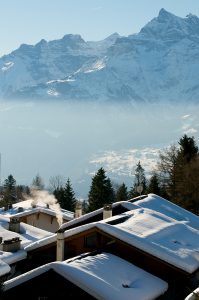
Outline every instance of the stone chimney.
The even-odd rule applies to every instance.
[[[59,232],[58,230],[57,235],[57,243],[56,256],[56,260],[59,261],[63,261],[64,259],[64,232]]]
[[[112,204],[106,204],[105,206],[104,204],[103,213],[103,219],[109,218],[112,217]]]
[[[3,243],[0,244],[0,249],[1,251],[10,252],[15,252],[19,250],[20,250],[21,246],[21,241],[19,237],[15,237],[15,238],[4,240]]]
[[[78,218],[82,216],[82,203],[81,202],[77,202],[75,208],[75,218]]]
[[[20,233],[20,223],[19,218],[15,217],[11,217],[10,219],[9,226],[9,230],[17,233]]]

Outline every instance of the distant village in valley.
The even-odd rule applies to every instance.
[[[92,178],[88,198],[84,200],[77,200],[70,179],[63,183],[60,176],[51,177],[52,190],[45,190],[42,178],[38,175],[34,178],[31,186],[18,186],[13,176],[9,175],[2,186],[1,193],[0,224],[0,299],[92,299],[134,299],[138,300],[159,299],[165,300],[198,299],[199,271],[199,151],[195,138],[184,135],[176,145],[172,145],[161,152],[157,166],[150,178],[146,179],[144,170],[139,160],[135,169],[134,183],[129,191],[124,183],[114,186],[104,169],[100,168]]]

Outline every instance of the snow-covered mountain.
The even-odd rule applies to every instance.
[[[145,25],[138,34],[134,34],[127,37],[121,37],[116,33],[102,41],[96,42],[86,42],[78,35],[65,35],[62,39],[49,42],[42,40],[34,46],[24,44],[10,54],[0,58],[0,98],[50,98],[90,100],[112,100],[138,102],[173,101],[199,101],[199,17],[190,14],[184,18],[178,17],[161,8],[158,16]]]

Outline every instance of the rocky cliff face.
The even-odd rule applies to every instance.
[[[34,46],[21,44],[20,48],[0,59],[0,98],[42,98],[90,100],[94,101],[101,100],[109,101],[114,100],[120,101],[143,102],[168,101],[193,101],[198,102],[199,96],[199,18],[191,14],[184,18],[178,17],[161,8],[158,16],[144,26],[138,34],[122,37],[116,33],[102,41],[96,42],[86,42],[78,35],[66,35],[61,39],[48,42],[42,40]]]

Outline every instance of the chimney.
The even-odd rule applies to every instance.
[[[17,233],[20,233],[20,223],[19,218],[13,217],[11,218],[10,219],[9,226],[9,230]]]
[[[105,204],[103,210],[103,219],[104,219],[112,217],[112,204]]]
[[[78,218],[82,216],[82,203],[81,202],[77,202],[75,208],[75,218]]]
[[[4,240],[3,243],[0,244],[0,249],[1,251],[10,252],[15,252],[19,250],[20,250],[21,245],[21,241],[19,237],[15,237],[15,238]]]
[[[64,232],[61,232],[57,231],[57,243],[56,258],[57,261],[63,261],[64,259]]]

